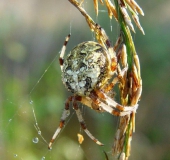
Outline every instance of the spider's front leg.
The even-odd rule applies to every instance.
[[[118,68],[118,73],[116,77],[113,78],[111,82],[103,87],[102,91],[105,93],[106,93],[110,92],[117,83],[122,79],[123,79],[124,75],[127,73],[128,67],[127,65],[126,67],[121,70],[120,71],[120,67],[118,67],[119,69]]]
[[[61,50],[59,61],[61,69],[62,72],[63,70],[64,56],[66,49],[67,44],[70,38],[71,34],[69,34],[66,38],[64,42],[63,46]]]
[[[122,36],[120,35],[115,44],[113,48],[112,49],[114,52],[116,56],[112,58],[112,60],[110,70],[112,73],[112,74],[116,73],[116,77],[114,77],[110,83],[105,85],[102,90],[103,90],[104,93],[107,93],[112,90],[116,83],[117,84],[118,82],[122,83],[126,83],[127,82],[123,81],[124,77],[128,76],[127,75],[128,66],[127,59],[126,46],[121,42],[123,42],[122,40]],[[123,68],[122,70],[120,66],[124,67]],[[120,64],[119,62],[121,62],[121,66]],[[117,55],[116,53],[117,51]],[[126,85],[127,87],[127,84]]]

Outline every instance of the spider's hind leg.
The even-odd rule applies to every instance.
[[[52,145],[54,141],[59,134],[62,128],[64,127],[65,121],[70,114],[69,105],[69,104],[72,100],[72,96],[68,98],[65,104],[65,107],[61,117],[60,123],[53,136],[48,146],[49,149],[53,148],[52,147]]]
[[[75,111],[78,118],[78,120],[82,128],[89,137],[97,144],[101,146],[105,145],[103,144],[94,137],[87,128],[83,117],[81,112],[78,106],[76,101],[80,101],[81,103],[82,97],[80,96],[75,96],[73,100],[73,107]]]

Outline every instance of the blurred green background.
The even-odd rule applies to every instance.
[[[67,48],[67,52],[77,44],[83,41],[95,39],[81,14],[66,0],[61,1],[57,0],[23,0],[0,0],[0,159],[5,160],[11,160],[15,159],[24,160],[39,160],[43,159],[58,160],[105,160],[103,149],[107,154],[111,160],[111,147],[113,143],[115,131],[118,123],[118,118],[106,113],[99,114],[92,110],[86,107],[82,107],[83,115],[86,121],[88,128],[93,134],[97,138],[106,145],[103,147],[99,147],[91,141],[81,129],[73,110],[66,126],[55,142],[51,151],[48,151],[47,145],[59,123],[60,118],[63,110],[65,99],[70,95],[62,84],[60,67],[58,61],[59,52],[67,35],[71,31],[72,35]],[[170,1],[166,0],[162,1],[154,0],[147,1],[137,0],[138,4],[142,7],[145,13],[144,17],[140,16],[140,21],[145,31],[145,37],[136,27],[136,32],[133,36],[137,51],[140,58],[143,83],[143,93],[139,108],[136,115],[136,131],[133,135],[132,146],[132,150],[130,160],[169,160],[170,158],[170,92],[170,61],[170,34],[169,30],[170,26],[170,9],[169,11]],[[93,3],[89,0],[85,1],[84,6],[87,11],[106,31],[112,42],[115,42],[119,32],[119,28],[114,19],[110,21],[107,15],[106,8],[101,6],[98,18],[94,14]],[[81,133],[85,139],[81,147],[77,140],[77,133]],[[40,131],[45,140],[37,133]],[[40,129],[36,129],[36,123]],[[36,141],[38,137],[39,141]]]

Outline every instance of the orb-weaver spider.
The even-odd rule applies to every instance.
[[[64,60],[64,56],[66,47],[70,37],[70,34],[67,36],[61,51],[59,60],[61,68],[62,74],[62,80],[67,89],[73,93],[66,101],[65,106],[60,122],[59,126],[55,132],[50,142],[48,147],[51,148],[52,144],[57,136],[60,132],[64,125],[66,118],[70,115],[69,105],[71,101],[73,103],[73,107],[75,111],[79,121],[82,128],[91,139],[99,145],[104,145],[96,139],[90,132],[87,128],[85,123],[81,112],[77,104],[79,102],[99,112],[108,112],[113,115],[119,116],[123,116],[131,113],[136,111],[138,105],[130,106],[123,106],[117,103],[109,94],[112,90],[115,84],[123,77],[126,72],[128,68],[126,61],[126,52],[121,52],[119,49],[119,56],[123,58],[124,65],[125,67],[121,70],[115,50],[120,42],[120,38],[116,44],[113,48],[103,28],[96,24],[96,30],[104,40],[104,45],[93,41],[89,41],[83,42],[74,47]],[[122,56],[120,54],[125,54]]]

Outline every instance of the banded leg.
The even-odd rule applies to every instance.
[[[104,110],[116,116],[122,116],[129,115],[131,113],[136,111],[138,107],[138,104],[137,104],[133,106],[123,106],[119,104],[115,101],[109,97],[101,91],[97,90],[98,91],[91,92],[90,98],[91,97],[92,99],[94,104],[98,105],[99,106]],[[104,103],[105,102],[107,103]]]
[[[73,107],[75,111],[78,118],[78,120],[82,128],[89,137],[97,144],[101,146],[105,145],[103,144],[94,137],[87,128],[83,117],[81,112],[76,102],[76,101],[80,101],[83,99],[79,96],[76,96],[73,101]]]
[[[79,10],[86,20],[91,30],[95,32],[96,36],[96,38],[99,42],[101,44],[106,44],[107,47],[110,48],[111,48],[111,45],[108,37],[106,33],[102,27],[96,23],[94,21],[88,14],[84,9],[85,8],[81,7],[81,3],[80,3],[76,0],[69,0],[70,2],[71,3]],[[104,45],[103,45],[104,48],[106,46]]]
[[[69,105],[69,104],[72,100],[72,97],[69,97],[66,102],[65,105],[65,107],[61,117],[60,123],[53,136],[48,146],[48,149],[51,149],[52,147],[52,145],[54,141],[59,134],[62,128],[64,127],[65,121],[70,114]]]
[[[95,93],[97,92],[92,92],[90,95],[90,99],[86,97],[82,97],[81,102],[83,104],[99,112],[101,112],[105,111],[113,115],[118,116],[123,116],[131,114],[131,113],[136,111],[138,107],[138,104],[133,106],[123,106],[119,104],[110,98],[107,102],[105,100],[106,96],[107,97],[105,94],[104,96],[102,92],[98,93],[100,92]],[[108,101],[109,101],[109,103],[110,105],[107,104]],[[106,102],[105,104],[103,101],[105,101]],[[101,99],[103,100],[100,100]]]
[[[59,61],[61,69],[62,72],[63,70],[64,56],[66,50],[66,46],[68,42],[71,35],[70,33],[66,38],[64,42],[63,46],[61,50]]]
[[[102,89],[104,93],[107,93],[112,90],[115,85],[121,80],[119,79],[122,79],[127,71],[128,67],[125,67],[125,68],[120,71],[119,69],[118,74],[114,79],[113,77],[113,79],[110,83],[103,87],[105,88]]]
[[[122,44],[118,51],[117,57],[117,61],[119,62],[120,59],[121,61],[122,67],[123,67],[125,68],[121,69],[119,64],[118,62],[117,65],[117,69],[116,67],[117,75],[114,79],[113,77],[113,79],[110,83],[105,86],[104,85],[104,89],[101,89],[105,92],[103,93],[108,93],[115,85],[115,84],[119,82],[123,83],[121,82],[125,83],[125,81],[123,81],[124,77],[126,77],[128,68],[127,59],[126,46],[123,44]],[[117,42],[115,43],[120,43],[121,42]],[[120,41],[119,39],[118,41]],[[119,44],[115,44],[117,45]]]

